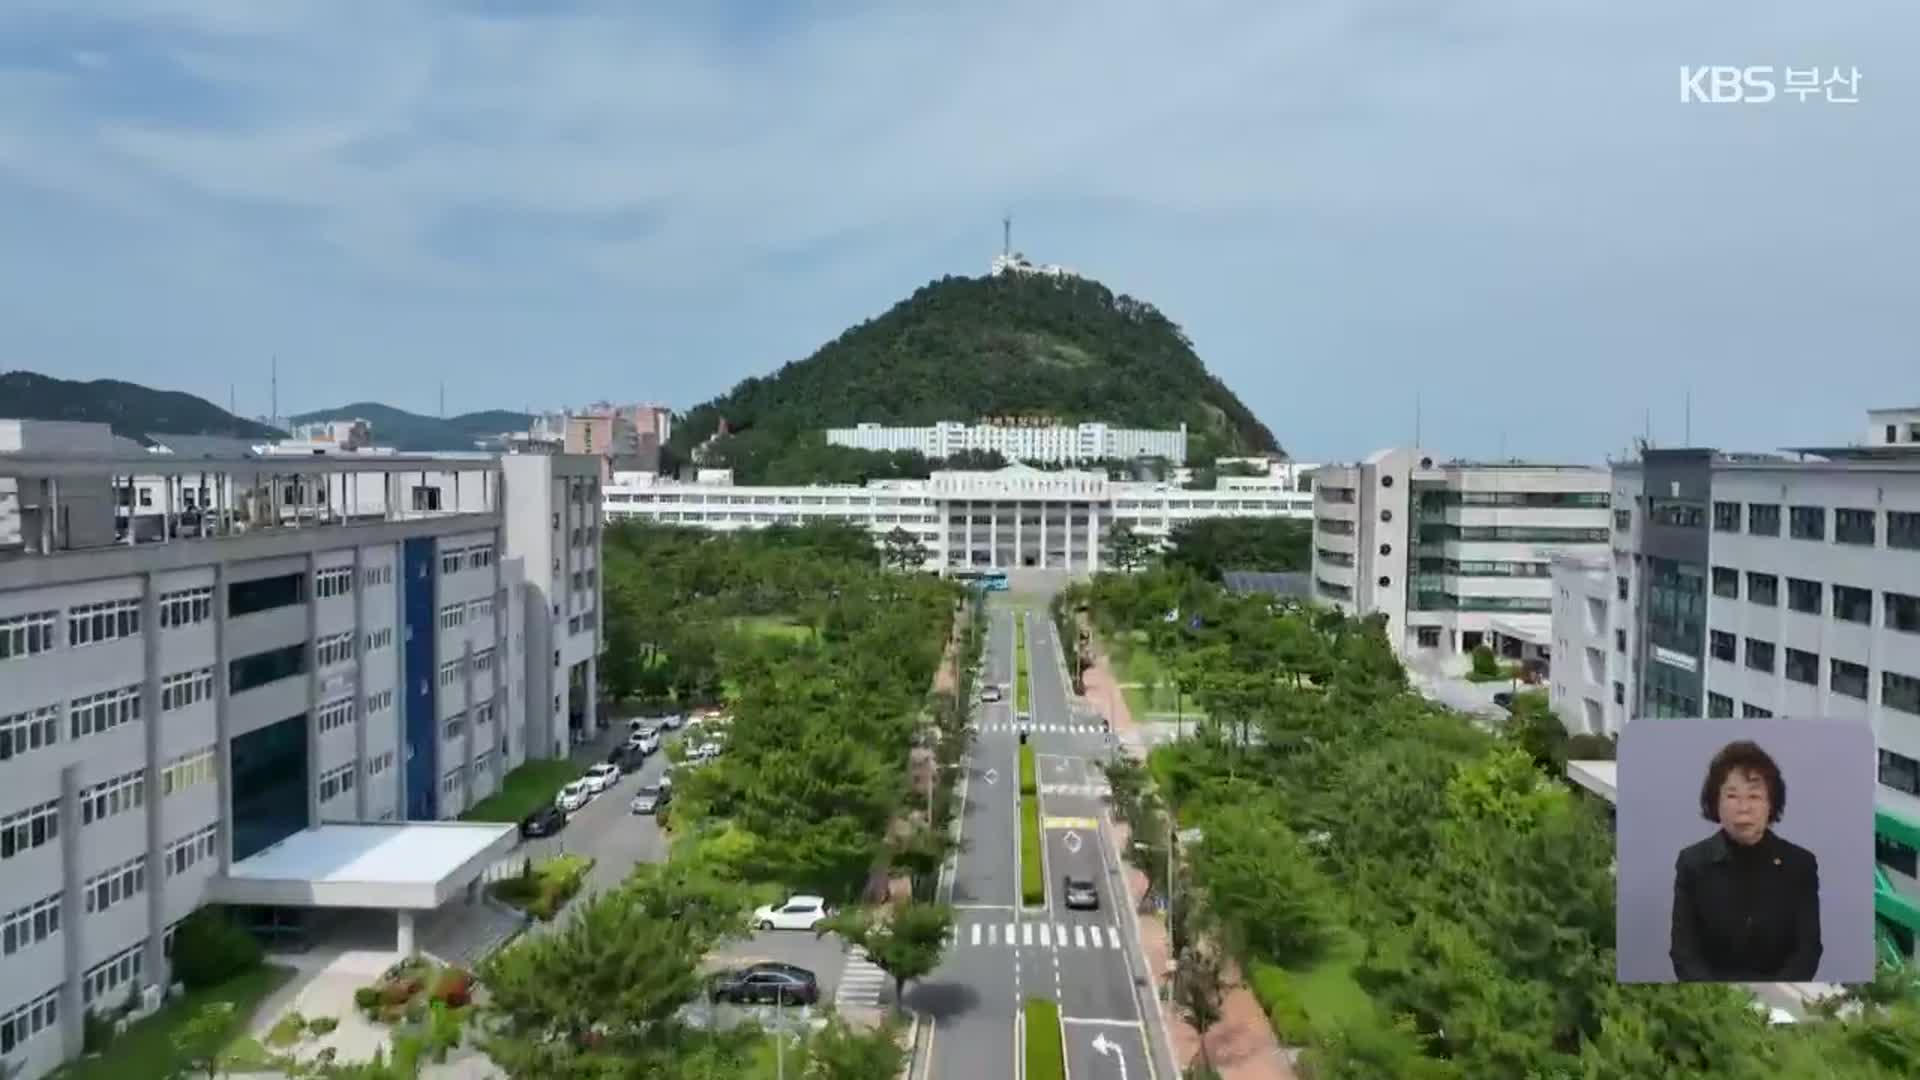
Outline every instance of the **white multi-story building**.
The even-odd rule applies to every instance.
[[[1512,659],[1545,661],[1551,654],[1551,561],[1556,555],[1606,552],[1610,484],[1607,471],[1590,467],[1437,461],[1431,453],[1416,449],[1381,450],[1359,464],[1319,466],[1312,474],[1314,517],[1313,568],[1315,598],[1355,614],[1385,616],[1389,641],[1405,656],[1455,656],[1486,644]]]
[[[1861,720],[1875,730],[1879,775],[1877,828],[1881,881],[1875,904],[1884,930],[1910,955],[1920,921],[1920,586],[1920,444],[1882,439],[1869,446],[1795,451],[1795,455],[1731,455],[1703,449],[1650,450],[1613,468],[1613,543],[1608,557],[1557,577],[1555,632],[1580,643],[1582,662],[1554,665],[1552,699],[1568,730],[1612,734],[1632,718],[1812,716]]]
[[[863,422],[851,428],[827,429],[826,440],[831,445],[867,450],[893,452],[916,451],[929,458],[944,459],[966,451],[997,452],[1010,461],[1023,462],[1069,463],[1159,456],[1176,465],[1186,462],[1187,430],[1184,423],[1176,430],[1125,429],[1095,422],[1072,425],[968,424],[958,421],[944,421],[921,427],[895,427]]]
[[[1150,542],[1163,543],[1182,522],[1217,517],[1293,518],[1305,521],[1311,514],[1312,496],[1296,490],[1188,490],[1164,483],[1112,481],[1102,472],[1048,471],[1018,464],[991,471],[937,471],[927,480],[876,481],[859,486],[735,487],[729,477],[706,472],[703,483],[684,483],[643,474],[618,474],[606,493],[606,512],[611,520],[639,519],[725,531],[822,520],[842,521],[872,529],[877,540],[899,527],[929,551],[928,570],[1048,568],[1088,574],[1100,570],[1105,536],[1122,523]]]
[[[32,439],[0,458],[15,526],[0,553],[0,971],[0,1060],[34,1080],[81,1051],[84,1013],[154,1005],[166,983],[172,929],[201,904],[394,910],[399,950],[412,950],[414,919],[459,895],[515,842],[515,827],[451,822],[526,759],[567,753],[573,732],[595,731],[600,501],[597,462],[566,456],[436,458],[399,455],[270,455],[224,460],[160,454],[97,454]]]

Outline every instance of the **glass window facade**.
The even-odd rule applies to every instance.
[[[308,826],[308,716],[302,713],[233,739],[231,747],[232,788],[231,825],[234,861],[242,860]]]

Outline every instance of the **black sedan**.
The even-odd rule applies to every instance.
[[[537,810],[523,818],[519,825],[520,835],[524,838],[536,838],[554,835],[567,824],[567,814],[550,804]]]
[[[1089,879],[1078,879],[1068,876],[1064,879],[1063,900],[1064,906],[1071,910],[1097,910],[1100,905],[1098,893],[1094,882]]]
[[[819,1001],[819,985],[813,972],[795,965],[776,962],[763,962],[716,974],[709,984],[709,996],[713,1001],[751,1004],[812,1005]]]

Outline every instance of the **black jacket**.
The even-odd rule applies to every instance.
[[[1670,956],[1679,981],[1765,982],[1769,981],[1812,982],[1822,955],[1817,858],[1813,853],[1769,831],[1754,846],[1742,846],[1721,831],[1682,850],[1675,861]]]

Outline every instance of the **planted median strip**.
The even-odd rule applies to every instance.
[[[1021,836],[1020,842],[1021,862],[1021,892],[1023,905],[1040,906],[1046,903],[1045,878],[1041,847],[1040,810],[1037,792],[1037,773],[1033,748],[1022,745],[1019,750],[1019,777]]]
[[[1028,712],[1030,708],[1029,675],[1029,662],[1024,618],[1025,612],[1016,612],[1016,711],[1023,713]]]
[[[1063,1039],[1058,1005],[1054,1001],[1040,998],[1031,998],[1024,1005],[1025,1031],[1024,1077],[1028,1080],[1064,1080],[1065,1072]]]

